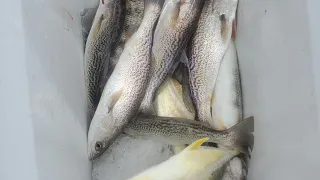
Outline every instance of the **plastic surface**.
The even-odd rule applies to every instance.
[[[95,1],[73,0],[24,0],[20,1],[4,1],[1,12],[2,22],[0,48],[1,56],[0,77],[1,120],[0,133],[0,179],[9,180],[56,180],[87,180],[91,178],[91,163],[87,160],[86,147],[87,121],[86,123],[83,72],[83,50],[79,14],[82,8],[94,5]],[[306,1],[300,0],[240,0],[238,15],[238,23],[237,46],[241,70],[245,112],[245,116],[255,115],[255,147],[249,171],[249,180],[318,179],[320,160],[319,105],[320,100],[319,49],[319,1],[313,0]]]

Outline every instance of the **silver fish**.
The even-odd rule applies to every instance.
[[[84,46],[84,51],[85,49],[85,47],[90,30],[92,26],[93,20],[97,11],[97,8],[84,8],[80,13],[81,20],[82,34]]]
[[[125,4],[125,8],[123,18],[120,19],[124,21],[123,22],[121,27],[121,31],[119,39],[116,42],[111,49],[111,54],[109,66],[104,68],[103,77],[101,81],[100,82],[100,92],[102,92],[105,85],[107,81],[111,75],[123,51],[125,44],[136,31],[139,27],[141,23],[143,17],[144,5],[144,0],[126,0]]]
[[[120,19],[122,6],[122,0],[100,0],[99,6],[96,13],[91,30],[88,37],[85,49],[85,77],[86,91],[88,102],[89,109],[90,113],[94,112],[97,105],[99,101],[99,83],[102,76],[103,70],[105,66],[108,66],[109,62],[110,54],[110,50],[111,46],[114,41],[119,28]]]
[[[94,159],[100,155],[113,143],[116,138],[130,121],[136,115],[145,94],[146,87],[148,83],[148,76],[150,72],[151,61],[150,59],[154,28],[161,11],[163,0],[146,0],[144,17],[139,28],[126,44],[123,52],[114,70],[105,87],[98,106],[90,126],[88,136],[88,153],[90,159]]]
[[[213,124],[215,129],[219,130],[223,130],[229,128],[237,123],[243,119],[242,110],[242,96],[241,89],[240,74],[235,44],[232,39],[228,48],[222,60],[217,79],[214,90],[212,96],[212,104],[211,102],[212,110]]]
[[[210,111],[212,95],[220,67],[220,63],[228,47],[231,37],[232,29],[232,25],[235,15],[238,0],[207,0],[205,4],[198,23],[196,31],[187,50],[187,54],[189,62],[189,78],[192,96],[197,112],[197,118],[201,121],[209,123],[213,128],[214,126],[213,119]]]
[[[150,77],[150,81],[146,93],[145,97],[142,103],[140,108],[142,112],[147,114],[154,113],[154,109],[152,105],[156,92],[159,87],[164,81],[174,62],[174,61],[185,47],[195,28],[195,24],[201,12],[202,7],[204,3],[204,0],[187,0],[183,1],[179,0],[167,0],[160,16],[158,24],[155,30],[154,37],[154,43],[152,49],[153,56]]]
[[[195,112],[193,111],[190,112],[188,108],[185,105],[183,98],[183,89],[180,83],[176,80],[172,78],[169,78],[164,82],[163,87],[159,93],[156,97],[154,102],[154,106],[158,117],[159,116],[169,117],[186,118],[192,120],[194,120],[195,116]],[[183,146],[173,146],[172,148],[174,153],[176,154],[181,151],[185,148],[184,144]]]
[[[135,32],[136,32],[140,25],[143,17],[144,7],[144,0],[126,0],[126,4],[124,21],[123,30],[121,33],[120,39],[115,49],[113,49],[111,56],[110,67],[108,68],[112,71],[116,65],[124,48],[125,44]]]
[[[237,124],[229,129],[222,131],[217,131],[212,128],[208,127],[208,124],[198,121],[168,117],[149,116],[139,115],[135,121],[131,123],[124,129],[124,133],[132,136],[151,139],[161,141],[167,144],[174,145],[180,145],[191,144],[192,142],[205,137],[209,138],[208,142],[217,143],[222,145],[226,147],[235,148],[241,151],[241,152],[248,153],[247,148],[253,149],[254,141],[254,137],[252,133],[254,129],[254,118],[252,117],[246,119]]]
[[[235,44],[232,39],[222,60],[219,72],[213,94],[212,103],[212,115],[214,124],[214,128],[218,130],[224,130],[229,128],[233,126],[243,119],[242,107],[243,107],[241,88],[240,72]],[[248,158],[246,154],[241,157],[236,157],[229,162],[226,166],[223,172],[223,180],[231,179],[234,180],[240,180],[244,179],[247,175],[247,170]],[[219,144],[218,147],[222,148]]]

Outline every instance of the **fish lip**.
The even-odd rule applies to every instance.
[[[90,152],[89,159],[89,160],[93,161],[94,160],[103,154],[104,151],[102,151],[95,154],[91,153]]]

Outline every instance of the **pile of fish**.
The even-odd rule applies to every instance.
[[[158,141],[174,146],[175,156],[164,162],[143,172],[132,179],[200,179],[235,179],[225,173],[232,164],[226,165],[233,159],[241,157],[247,161],[253,148],[254,140],[253,131],[254,121],[252,117],[243,120],[240,75],[235,44],[235,20],[238,0],[100,0],[93,20],[88,29],[83,31],[89,34],[85,39],[85,80],[89,114],[91,121],[88,136],[88,154],[91,161],[105,152],[122,133],[135,137],[141,137]],[[205,142],[206,146],[215,146],[206,148],[200,147]],[[86,18],[82,21],[91,21]]]

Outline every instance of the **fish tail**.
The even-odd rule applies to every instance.
[[[233,146],[240,149],[241,152],[248,153],[247,148],[250,148],[252,151],[254,144],[254,135],[251,133],[254,132],[254,117],[252,116],[248,118],[247,118],[234,126],[227,130],[226,131],[231,134],[235,134],[236,140],[234,145]]]

